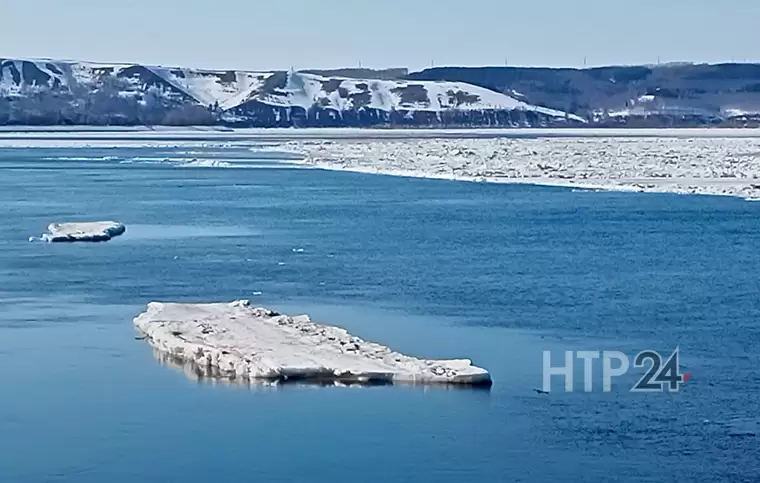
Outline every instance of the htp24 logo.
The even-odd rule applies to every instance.
[[[574,364],[576,360],[583,360],[583,372],[584,392],[593,392],[594,361],[600,359],[602,364],[602,392],[610,392],[612,388],[612,381],[614,377],[619,377],[629,372],[632,367],[638,369],[645,369],[645,372],[629,391],[634,392],[677,392],[684,383],[691,377],[691,373],[683,374],[680,369],[679,350],[677,347],[669,356],[663,357],[657,350],[644,350],[634,356],[633,363],[625,353],[618,351],[564,351],[565,366],[552,366],[552,351],[543,351],[543,392],[550,392],[552,377],[564,377],[566,392],[574,392]]]

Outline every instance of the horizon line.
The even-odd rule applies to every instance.
[[[760,61],[738,61],[710,62],[688,61],[672,61],[655,63],[629,64],[622,63],[601,64],[578,66],[565,65],[561,66],[517,64],[506,64],[502,65],[494,64],[452,64],[432,65],[419,69],[413,69],[407,66],[375,67],[362,65],[354,66],[322,67],[296,68],[292,66],[288,69],[257,69],[213,68],[151,63],[90,60],[67,58],[37,57],[32,56],[4,57],[0,56],[0,60],[46,62],[82,63],[107,66],[137,66],[165,68],[191,69],[201,71],[226,71],[257,73],[286,72],[290,71],[297,72],[343,70],[353,70],[384,71],[398,69],[406,69],[409,74],[435,69],[457,68],[472,69],[500,68],[560,70],[576,70],[581,71],[608,68],[623,68],[630,67],[659,68],[691,66],[756,65],[760,65]]]

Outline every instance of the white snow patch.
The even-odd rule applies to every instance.
[[[365,341],[348,333],[345,329],[314,323],[305,315],[292,317],[278,314],[264,308],[253,308],[246,299],[229,303],[191,304],[150,302],[146,311],[134,319],[135,326],[158,352],[193,366],[209,377],[247,381],[298,381],[339,383],[395,383],[491,385],[490,375],[486,370],[472,365],[471,360],[425,360],[403,355],[379,344]]]
[[[731,108],[727,108],[722,111],[722,114],[728,117],[755,116],[760,115],[760,109],[753,109]]]
[[[227,109],[239,105],[256,96],[264,85],[267,79],[272,76],[272,72],[213,71],[204,70],[156,67],[151,67],[151,70],[165,80],[188,94],[203,104],[209,106],[218,105],[220,109]]]

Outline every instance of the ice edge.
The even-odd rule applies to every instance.
[[[123,234],[126,230],[125,225],[112,221],[107,221],[103,222],[60,223],[53,223],[48,226],[48,233],[42,235],[40,240],[48,242],[74,242],[78,241],[87,242],[99,242],[111,240],[112,238]]]
[[[390,348],[355,337],[342,328],[314,323],[306,316],[291,317],[262,308],[252,308],[247,300],[239,300],[231,303],[197,304],[149,303],[146,310],[133,320],[136,328],[156,351],[178,362],[190,363],[207,377],[244,381],[295,382],[375,385],[401,383],[491,387],[492,381],[489,371],[471,364],[470,359],[439,360],[419,359],[394,352]]]

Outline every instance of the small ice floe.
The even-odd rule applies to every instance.
[[[120,159],[115,156],[104,156],[102,157],[47,157],[41,159],[51,161],[112,161]]]
[[[72,242],[79,241],[92,242],[107,241],[116,236],[122,235],[126,231],[126,227],[120,223],[112,221],[102,221],[99,222],[52,223],[48,227],[49,233],[43,234],[39,240],[50,242]],[[34,237],[30,237],[30,241],[34,241]]]
[[[285,262],[278,262],[277,264],[278,266],[282,266],[286,265]]]
[[[305,250],[302,248],[294,248],[291,250],[295,253],[303,253]]]
[[[491,375],[484,369],[473,365],[469,359],[442,360],[420,359],[394,352],[390,348],[355,337],[342,328],[314,323],[305,315],[291,317],[263,308],[254,308],[246,299],[229,303],[192,304],[151,302],[145,311],[134,319],[135,326],[162,358],[169,358],[198,376],[247,382],[303,382],[339,384],[376,384],[399,383],[492,386]]]
[[[587,188],[573,188],[572,187],[571,192],[576,193],[599,193],[609,191],[604,189],[598,188],[593,188],[589,187]]]
[[[252,292],[252,295],[257,296],[259,296],[263,294],[263,292],[259,291],[256,291]]]
[[[185,167],[231,167],[232,165],[227,162],[217,160],[205,159],[198,160],[197,158],[192,160],[181,164],[178,166]]]

